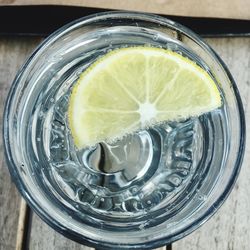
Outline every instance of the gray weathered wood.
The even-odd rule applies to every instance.
[[[250,20],[250,14],[249,10],[250,6],[250,2],[247,0],[231,0],[229,5],[227,0],[213,1],[212,5],[210,0],[202,0],[204,1],[194,0],[185,1],[177,0],[173,1],[165,0],[149,0],[145,1],[137,0],[128,0],[124,1],[112,0],[54,0],[0,0],[0,5],[64,5],[77,6],[107,9],[118,10],[125,10],[146,12],[167,15],[197,17],[231,18],[238,19],[243,19]]]
[[[26,240],[25,237],[25,233],[28,226],[26,223],[27,220],[26,219],[28,215],[28,206],[27,204],[23,198],[21,198],[20,204],[19,215],[17,231],[16,244],[16,249],[14,250],[22,250],[23,246],[23,242]]]
[[[48,249],[53,250],[95,250],[92,248],[81,245],[66,238],[55,231],[46,224],[35,214],[33,214],[32,219],[32,226],[30,236],[30,241],[29,245],[30,249],[35,250],[44,250]]]
[[[242,99],[245,110],[247,138],[246,143],[246,150],[242,168],[239,178],[234,189],[225,203],[217,213],[208,222],[195,232],[183,239],[177,242],[172,245],[173,250],[244,250],[248,250],[250,243],[250,198],[249,194],[250,182],[250,170],[249,166],[250,158],[250,140],[249,136],[250,126],[250,38],[225,38],[223,39],[207,39],[207,41],[217,52],[228,66],[238,86]]]
[[[2,136],[0,136],[0,250],[8,250],[21,249],[22,233],[24,229],[24,225],[22,225],[25,215],[25,209],[22,209],[23,213],[19,213],[20,206],[24,208],[24,203],[21,203],[20,195],[16,189],[14,184],[11,180],[5,161],[4,162]],[[13,38],[6,38],[0,37],[0,131],[2,131],[2,122],[4,103],[11,84],[18,70],[33,49],[41,40],[40,38],[23,38],[19,37]],[[46,249],[55,250],[72,250],[90,250],[93,248],[86,247],[69,240],[57,233],[43,222],[34,214],[30,238],[29,248],[33,250],[48,250]],[[20,232],[17,233],[18,227]]]
[[[16,238],[20,201],[20,197],[14,185],[11,181],[6,164],[4,159],[3,152],[3,148],[2,135],[0,135],[0,250],[10,250],[15,249]],[[0,37],[0,131],[2,131],[2,122],[4,103],[8,91],[12,81],[18,69],[30,52],[34,47],[41,39],[28,38],[10,39]]]
[[[94,250],[93,248],[87,247],[74,242],[62,236],[52,229],[42,221],[41,220],[37,215],[33,214],[32,221],[32,227],[30,237],[30,243],[29,245],[31,250],[44,250],[48,249],[53,250]],[[163,248],[158,248],[154,250],[166,250],[166,247],[161,247]]]
[[[247,165],[250,159],[250,142],[248,136],[247,140],[246,153],[241,174],[234,189],[229,198],[217,214],[208,222],[198,230],[189,236],[173,244],[173,250],[208,250],[212,249],[219,250],[247,249],[250,242],[249,234],[250,228],[250,197],[247,190],[250,186],[250,170]],[[250,128],[250,103],[249,99],[250,85],[250,38],[226,38],[224,39],[207,39],[207,40],[227,64],[235,79],[239,87],[245,108],[246,112],[247,126],[247,132]],[[15,249],[16,232],[18,221],[18,211],[20,204],[20,198],[14,186],[10,180],[9,174],[3,159],[3,154],[2,137],[0,137],[0,250],[11,250]],[[3,104],[11,82],[19,67],[23,63],[24,59],[27,55],[39,41],[39,39],[29,38],[0,38],[0,130],[2,126],[2,116]],[[55,250],[82,249],[89,250],[89,248],[82,246],[67,239],[60,235],[50,228],[35,215],[33,217],[30,238],[30,250],[44,250],[48,249]]]

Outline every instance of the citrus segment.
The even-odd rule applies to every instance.
[[[83,73],[74,87],[70,97],[68,114],[69,118],[69,124],[75,144],[79,148],[90,146],[105,140],[114,140],[122,137],[139,129],[147,127],[163,121],[176,120],[193,116],[197,116],[217,108],[221,105],[221,101],[220,94],[216,85],[208,73],[189,59],[171,51],[152,47],[132,47],[128,48],[117,49],[107,54],[98,60]]]

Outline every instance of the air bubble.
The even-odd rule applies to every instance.
[[[144,196],[143,193],[141,193],[138,195],[140,199],[143,199]]]
[[[208,198],[207,197],[206,195],[200,194],[199,196],[198,194],[198,199],[202,201],[204,201]]]
[[[149,199],[147,202],[148,205],[152,204],[152,203]]]
[[[153,38],[154,41],[158,40],[158,35],[154,35]]]
[[[188,175],[188,171],[187,170],[183,170],[185,171],[182,171],[182,173],[184,176]]]

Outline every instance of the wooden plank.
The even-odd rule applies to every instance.
[[[246,154],[241,174],[234,190],[225,204],[215,216],[199,230],[182,240],[173,244],[173,250],[201,250],[214,249],[218,250],[235,249],[248,249],[249,241],[248,236],[250,217],[248,211],[250,211],[250,198],[246,187],[250,187],[250,169],[246,167],[249,160],[250,151],[249,138],[247,138]],[[227,64],[235,79],[238,84],[242,97],[246,112],[247,126],[248,131],[250,128],[250,103],[249,99],[250,73],[250,38],[232,38],[230,39],[208,39],[208,41],[222,57]],[[18,218],[18,214],[17,209],[20,205],[20,201],[19,196],[10,180],[6,165],[3,160],[2,149],[2,139],[0,136],[0,229],[0,250],[7,250],[15,248],[15,242]],[[0,38],[0,128],[2,125],[2,116],[3,104],[11,82],[18,69],[31,49],[38,43],[38,39],[29,38],[7,39]],[[90,249],[68,240],[51,229],[36,216],[34,216],[32,222],[32,227],[30,241],[30,249],[36,249],[40,250],[47,249],[81,249],[88,250]]]
[[[2,136],[0,136],[0,230],[0,250],[21,250],[23,246],[24,234],[24,225],[26,213],[26,205],[24,201],[21,202],[20,196],[11,180],[3,155],[3,147]],[[0,132],[2,128],[2,119],[4,103],[11,83],[20,67],[33,49],[41,40],[37,38],[0,38]],[[48,249],[55,250],[93,250],[93,248],[86,247],[69,240],[56,232],[39,219],[35,214],[32,221],[32,229],[30,235],[30,241],[29,248],[33,250],[44,250]],[[160,248],[157,250],[162,250],[166,248]]]
[[[250,216],[247,211],[250,211],[250,199],[245,187],[250,186],[250,171],[246,165],[249,161],[249,155],[250,151],[249,140],[247,140],[246,156],[243,166],[242,172],[234,190],[227,201],[217,214],[207,223],[203,227],[184,239],[172,245],[172,250],[206,250],[215,249],[219,250],[234,249],[247,249],[247,243],[249,243],[247,231],[250,223]],[[238,85],[246,111],[247,127],[249,130],[250,118],[250,103],[249,99],[250,71],[250,38],[225,38],[223,39],[207,39],[208,43],[212,46],[227,64],[235,79]],[[42,244],[43,237],[39,232],[44,230],[45,225],[39,225],[38,219],[36,216],[33,221],[40,229],[32,232],[34,236],[32,244]],[[60,236],[55,233],[54,233],[53,237],[56,242]],[[46,238],[51,232],[45,230]]]
[[[46,224],[35,214],[33,214],[32,219],[32,224],[30,236],[29,249],[36,250],[48,250],[46,249],[55,250],[94,250],[94,248],[92,248],[85,246],[81,245],[66,238],[55,231]],[[155,250],[166,250],[166,247],[156,248]],[[101,250],[101,246],[100,245],[100,250]]]
[[[0,136],[0,250],[10,250],[15,249],[15,245],[17,233],[18,217],[19,213],[20,201],[20,197],[14,185],[11,181],[9,173],[4,159],[3,150],[3,145],[2,136]],[[18,69],[32,49],[40,42],[40,39],[28,38],[24,38],[14,39],[4,38],[0,37],[0,131],[2,131],[2,121],[4,104],[9,88],[14,77]]]
[[[66,238],[60,234],[55,231],[42,221],[37,215],[33,213],[32,220],[32,225],[30,235],[29,249],[36,250],[44,250],[48,249],[53,250],[69,250],[67,249],[74,250],[93,250],[95,249],[85,246],[81,245],[77,243]]]
[[[165,0],[149,0],[145,1],[137,0],[128,0],[124,1],[110,0],[69,0],[28,0],[30,1],[22,0],[0,0],[0,5],[62,5],[81,6],[99,8],[122,10],[138,11],[142,11],[152,13],[182,16],[203,17],[229,18],[240,19],[250,19],[250,1],[246,0],[231,0],[229,5],[227,0],[223,0],[213,1],[213,3],[209,0],[191,0],[187,1],[177,0],[173,1]]]
[[[28,206],[24,199],[22,198],[21,198],[19,214],[18,225],[17,230],[16,245],[16,249],[14,250],[22,250],[24,244],[23,244],[26,239],[25,238],[25,234],[28,228],[27,229],[28,225],[26,224],[28,213]]]
[[[225,203],[215,216],[214,216],[205,224],[199,229],[185,238],[171,245],[173,250],[239,250],[245,250],[249,249],[250,239],[249,240],[250,220],[250,198],[249,194],[250,180],[250,170],[249,166],[250,158],[250,140],[248,131],[250,130],[250,38],[232,38],[230,39],[207,39],[207,41],[218,53],[228,66],[239,88],[245,110],[246,120],[246,129],[247,133],[246,146],[246,150],[242,168],[239,178],[234,189]]]

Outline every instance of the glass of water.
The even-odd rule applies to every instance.
[[[234,80],[223,62],[204,41],[190,30],[172,21],[158,16],[140,13],[108,12],[83,18],[61,28],[45,40],[30,57],[18,74],[11,88],[6,104],[4,118],[4,142],[6,157],[10,172],[19,190],[30,206],[42,219],[59,232],[70,238],[86,245],[97,246],[101,243],[103,248],[126,249],[146,249],[161,246],[182,238],[197,228],[213,215],[227,197],[238,175],[243,156],[245,143],[245,121],[241,100]],[[168,122],[131,134],[114,143],[101,142],[93,147],[79,150],[75,147],[68,127],[67,112],[70,93],[80,74],[101,56],[116,48],[143,45],[165,48],[176,52],[192,60],[207,71],[217,84],[222,98],[223,105],[214,111],[179,122]]]

